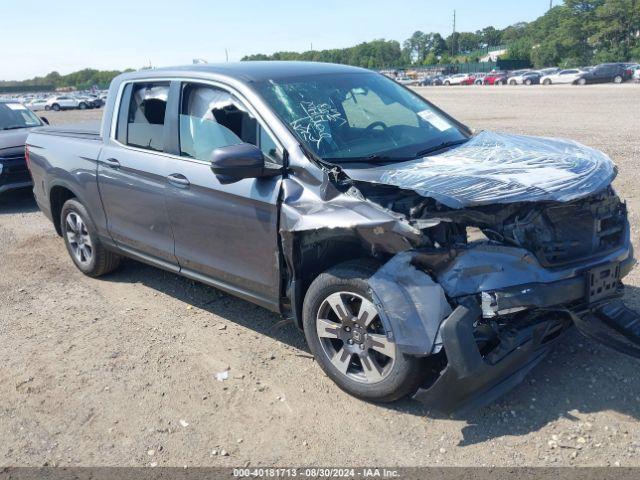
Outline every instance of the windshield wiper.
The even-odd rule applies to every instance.
[[[466,143],[469,139],[462,139],[460,140],[444,142],[428,149],[423,150],[416,153],[413,158],[417,158],[429,155],[429,154],[434,153],[441,150]]]
[[[0,130],[12,130],[16,129],[27,128],[26,126],[12,126],[10,127],[4,127]]]

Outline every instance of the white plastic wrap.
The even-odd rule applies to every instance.
[[[423,196],[433,198],[452,208],[460,208],[477,205],[531,201],[569,201],[586,196],[606,188],[616,176],[615,166],[609,157],[603,153],[573,141],[548,138],[481,132],[466,143],[441,154],[383,168],[378,182],[416,191]]]

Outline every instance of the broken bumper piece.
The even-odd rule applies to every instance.
[[[489,404],[522,382],[527,374],[538,364],[571,326],[575,325],[582,334],[620,352],[640,358],[640,315],[623,304],[622,300],[614,300],[577,313],[566,310],[550,310],[531,325],[501,334],[500,344],[485,355],[481,353],[474,335],[475,326],[482,314],[481,308],[470,300],[456,308],[441,326],[442,343],[447,356],[447,365],[436,380],[427,388],[420,388],[413,398],[440,412],[458,417]]]
[[[536,366],[570,327],[572,323],[569,315],[549,311],[549,318],[541,320],[527,327],[503,335],[499,345],[486,355],[481,354],[474,335],[475,324],[480,318],[482,314],[480,307],[471,301],[457,307],[441,326],[443,346],[447,356],[447,365],[430,387],[419,389],[414,398],[440,412],[458,417],[492,402],[523,381],[528,372]]]

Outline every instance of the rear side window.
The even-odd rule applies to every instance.
[[[164,130],[166,109],[169,92],[169,83],[144,83],[134,85],[127,88],[123,97],[117,134],[118,141],[124,144],[154,151],[164,151]]]

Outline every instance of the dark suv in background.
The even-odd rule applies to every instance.
[[[25,161],[25,141],[31,128],[43,126],[42,120],[30,110],[22,104],[14,101],[0,100],[0,193],[13,189],[32,186],[31,177]]]
[[[615,63],[611,63],[607,64],[602,64],[578,77],[574,83],[578,85],[582,85],[600,83],[622,83],[631,79],[633,72],[625,64]]]

